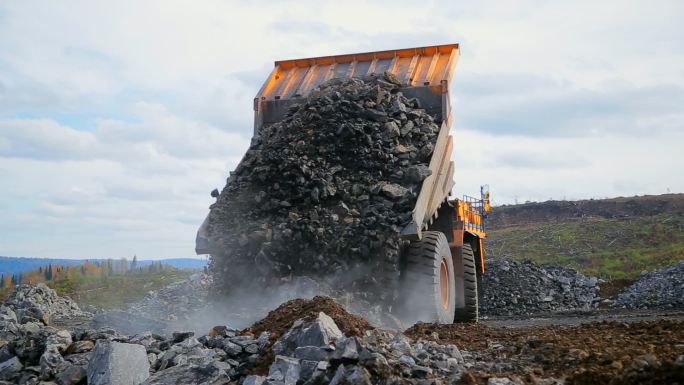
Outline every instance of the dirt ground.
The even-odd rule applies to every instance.
[[[484,384],[492,377],[506,377],[530,384],[558,384],[552,379],[563,380],[565,384],[684,384],[684,311],[670,311],[596,310],[523,318],[488,318],[477,324],[460,324],[444,325],[421,323],[414,325],[405,332],[410,338],[433,340],[441,344],[455,344],[462,352],[469,367],[461,382],[469,385]],[[358,336],[374,327],[364,319],[349,313],[341,306],[328,297],[316,297],[310,300],[296,299],[283,304],[243,332],[257,335],[266,330],[272,332],[271,339],[275,340],[288,330],[294,321],[301,318],[313,320],[321,310],[331,316],[345,334]],[[272,353],[260,360],[251,372],[255,374],[266,374],[273,359]]]
[[[276,340],[283,334],[288,331],[294,322],[299,319],[312,320],[318,316],[319,312],[323,312],[332,318],[343,333],[347,336],[361,336],[364,331],[375,328],[365,319],[349,313],[332,299],[328,297],[317,296],[309,300],[303,299],[297,299],[291,300],[282,304],[277,308],[269,312],[267,316],[243,331],[243,333],[250,333],[258,336],[262,331],[269,331],[271,334],[271,339]]]
[[[546,378],[565,379],[565,384],[684,384],[684,316],[675,318],[632,322],[610,320],[576,324],[549,324],[533,325],[518,323],[514,327],[494,326],[483,324],[457,324],[451,325],[417,324],[405,332],[411,337],[434,340],[440,343],[452,343],[471,355],[472,362],[476,363],[464,377],[464,382],[470,384],[486,384],[489,377],[508,377],[532,384],[547,384]]]

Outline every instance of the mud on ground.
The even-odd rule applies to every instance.
[[[566,384],[659,384],[684,383],[684,340],[684,319],[669,320],[630,322],[605,321],[574,325],[551,325],[508,328],[487,326],[483,324],[457,324],[451,325],[417,324],[405,332],[409,337],[433,340],[442,344],[453,343],[472,354],[471,360],[474,364],[462,380],[469,384],[486,384],[490,377],[503,377],[516,378],[528,384],[550,383],[540,380],[549,378],[566,379]]]

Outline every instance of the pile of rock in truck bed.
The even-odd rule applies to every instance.
[[[407,99],[400,91],[400,81],[388,73],[384,77],[361,79],[333,79],[317,88],[300,104],[293,106],[281,121],[263,128],[227,182],[210,213],[207,231],[214,245],[210,267],[218,287],[227,290],[254,282],[264,286],[267,279],[301,275],[325,277],[336,286],[351,286],[383,277],[396,277],[398,258],[403,244],[399,233],[409,221],[422,182],[431,172],[428,166],[440,128],[433,117],[424,110],[417,99]],[[354,274],[354,267],[365,266]]]
[[[363,319],[350,314],[330,299],[322,297],[288,302],[270,313],[265,319],[242,331],[225,326],[213,326],[206,335],[196,336],[191,332],[174,332],[164,336],[146,332],[130,336],[123,335],[112,329],[93,329],[87,328],[61,329],[50,325],[53,302],[46,307],[46,302],[57,297],[54,291],[41,284],[36,286],[19,285],[11,298],[0,307],[0,384],[45,385],[107,384],[138,385],[222,384],[240,383],[244,385],[265,384],[356,384],[389,383],[417,384],[434,377],[458,379],[464,371],[464,360],[456,346],[421,340],[411,340],[397,332],[376,330]],[[81,317],[84,313],[70,300],[62,297],[61,303],[68,306],[57,311],[64,317],[74,316]]]

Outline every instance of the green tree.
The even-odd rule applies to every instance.
[[[137,268],[138,261],[137,260],[137,255],[134,255],[134,256],[130,265],[130,271],[136,272],[135,271]]]
[[[49,264],[46,270],[45,271],[45,277],[46,281],[51,281],[53,278],[53,269],[52,264]]]

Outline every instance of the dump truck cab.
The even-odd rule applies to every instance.
[[[423,321],[445,322],[477,320],[477,276],[484,271],[484,249],[485,227],[489,204],[489,193],[482,190],[480,198],[449,199],[454,185],[454,164],[451,160],[453,141],[450,131],[451,119],[450,84],[460,53],[458,43],[392,50],[278,61],[254,99],[254,136],[259,136],[262,128],[281,120],[292,106],[300,103],[319,85],[332,79],[391,76],[406,97],[418,99],[421,108],[431,114],[440,128],[429,164],[432,173],[423,181],[409,222],[402,231],[401,236],[410,243],[402,264],[399,302],[405,313],[421,314]],[[197,234],[196,250],[198,254],[209,254],[213,251],[211,241],[205,233],[209,222],[205,219]]]

